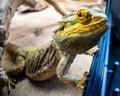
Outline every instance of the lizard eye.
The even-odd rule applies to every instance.
[[[89,18],[87,17],[88,15],[88,14],[86,10],[84,9],[80,9],[82,10],[78,10],[77,15],[79,18],[80,19],[85,18]]]
[[[85,22],[89,20],[90,15],[88,11],[89,10],[83,9],[81,9],[77,11],[77,18],[76,19],[81,23]]]

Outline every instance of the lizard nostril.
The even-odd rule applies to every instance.
[[[94,20],[96,20],[96,17],[93,17]]]

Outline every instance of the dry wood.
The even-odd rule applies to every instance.
[[[37,2],[34,0],[0,0],[0,63],[1,61],[1,60],[3,52],[4,47],[9,36],[8,27],[9,29],[10,22],[15,13],[16,9],[22,4],[29,5],[27,6],[35,7],[35,6]],[[65,15],[64,11],[62,10],[61,9],[57,3],[53,0],[44,0],[53,6],[60,14]],[[1,74],[0,77],[0,82],[6,82],[7,80],[2,77],[6,77],[3,75],[7,75],[5,74]],[[1,85],[0,83],[0,86],[4,86],[5,85]],[[4,71],[3,69],[2,73]],[[7,83],[2,83],[5,84]]]
[[[8,34],[9,34],[8,30],[10,23],[11,20],[18,6],[20,6],[22,4],[26,4],[32,7],[34,7],[36,4],[37,3],[33,0],[0,0],[0,62],[2,57],[4,47],[7,39],[8,38]],[[6,84],[7,80],[7,76],[5,71],[3,70],[5,69],[0,68],[1,69],[0,72],[0,91]]]

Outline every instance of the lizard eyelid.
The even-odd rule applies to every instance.
[[[79,12],[78,15],[78,17],[82,17],[83,16],[82,12]]]

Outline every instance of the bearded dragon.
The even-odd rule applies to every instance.
[[[104,33],[107,31],[108,27],[108,19],[106,15],[101,11],[97,9],[98,10],[92,10],[84,8],[81,8],[75,13],[66,16],[60,21],[59,22],[59,27],[58,29],[54,31],[54,34],[51,41],[44,45],[39,47],[25,48],[20,48],[14,45],[10,44],[6,45],[4,54],[5,53],[2,59],[2,63],[1,65],[5,70],[7,72],[8,76],[18,75],[21,71],[25,70],[25,73],[27,77],[33,80],[40,81],[48,80],[49,79],[56,73],[59,79],[68,84],[74,86],[81,88],[83,88],[83,84],[85,86],[84,81],[85,83],[89,74],[85,73],[83,79],[78,78],[68,73],[68,68],[69,70],[70,66],[77,54],[80,54],[85,53],[90,49],[96,45]],[[9,65],[10,63],[11,61],[13,65]],[[7,60],[7,63],[3,62]]]

